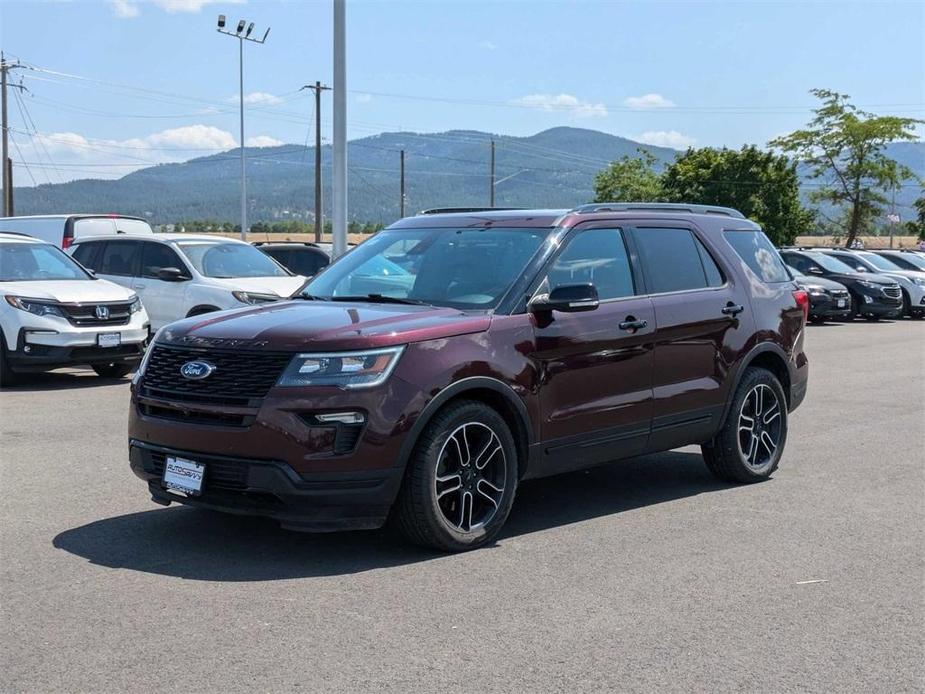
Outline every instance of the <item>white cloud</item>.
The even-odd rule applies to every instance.
[[[129,0],[110,0],[110,4],[115,15],[120,18],[132,18],[138,16],[139,12],[137,5]]]
[[[236,148],[238,143],[230,132],[211,126],[199,124],[164,130],[146,135],[122,140],[93,138],[69,131],[42,134],[20,145],[25,161],[37,163],[33,174],[38,182],[58,182],[80,178],[118,178],[138,169],[163,163],[178,162],[218,153]],[[280,143],[268,136],[257,136],[255,146],[267,146]]]
[[[244,102],[246,105],[265,106],[275,105],[284,101],[279,97],[271,93],[256,91],[244,95]],[[237,94],[228,100],[236,104],[240,102],[240,97]]]
[[[171,14],[180,13],[199,13],[205,6],[220,3],[225,5],[236,4],[243,4],[246,0],[108,0],[115,15],[120,18],[133,18],[139,16],[141,4],[150,4]]]
[[[625,99],[623,103],[628,107],[635,110],[647,110],[665,108],[670,108],[675,106],[674,102],[657,93],[650,93],[639,96],[632,96]]]
[[[245,143],[247,147],[276,147],[284,144],[284,142],[282,141],[267,135],[260,135],[245,139]]]
[[[372,95],[365,93],[361,93],[356,95],[355,100],[358,103],[366,104],[364,103],[370,103],[373,99]]]
[[[585,102],[570,94],[533,94],[516,99],[511,103],[547,111],[558,111],[565,112],[575,118],[607,117],[608,113],[606,106],[600,103]]]
[[[685,149],[696,143],[696,139],[674,130],[668,131],[647,131],[636,137],[634,139],[639,142],[656,146],[678,149]]]

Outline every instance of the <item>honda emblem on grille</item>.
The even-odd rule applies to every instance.
[[[196,360],[184,363],[180,368],[180,374],[184,377],[191,380],[200,380],[208,377],[215,371],[216,367],[208,362]]]
[[[95,307],[95,315],[97,319],[102,320],[108,320],[110,316],[110,311],[108,306],[99,305]]]

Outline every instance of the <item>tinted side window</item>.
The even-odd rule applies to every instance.
[[[121,242],[107,242],[101,255],[98,271],[102,274],[132,276],[136,269],[139,251],[142,244],[138,243]]]
[[[868,268],[854,256],[850,254],[844,254],[832,253],[831,255],[844,263],[850,267],[860,272],[867,272]]]
[[[637,235],[637,244],[646,268],[648,288],[651,293],[660,293],[699,289],[722,284],[721,275],[718,284],[714,285],[719,270],[690,230],[684,229],[658,228],[642,228]],[[710,261],[712,280],[708,281],[707,272],[704,267],[706,259]]]
[[[144,248],[142,266],[142,276],[150,278],[157,278],[159,269],[170,267],[179,269],[185,273],[188,273],[186,267],[175,252],[167,246],[159,243],[144,243]]]
[[[763,232],[755,231],[725,231],[724,236],[736,252],[753,272],[762,280],[769,283],[790,281],[790,276],[779,253]]]
[[[89,242],[79,244],[73,252],[73,258],[86,267],[95,271],[98,270],[98,265],[101,248],[104,244]]]
[[[707,279],[707,283],[709,287],[718,287],[723,285],[725,280],[719,268],[707,249],[703,245],[699,240],[695,238],[695,242],[699,251],[700,257]]]
[[[549,289],[564,285],[591,283],[595,285],[601,300],[631,296],[635,293],[631,268],[622,233],[620,229],[591,229],[580,232],[569,240],[565,249],[555,261],[548,274]]]

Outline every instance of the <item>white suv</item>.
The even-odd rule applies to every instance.
[[[275,301],[289,297],[301,288],[307,279],[291,273],[274,260],[247,243],[222,237],[181,234],[155,234],[150,236],[96,237],[80,239],[72,245],[70,251],[74,258],[100,276],[134,290],[141,298],[150,316],[153,330],[181,318],[222,310]]]
[[[128,373],[141,358],[149,332],[149,321],[141,302],[133,291],[93,276],[56,246],[24,235],[0,232],[0,385],[9,385],[19,372],[44,370],[66,365],[90,365],[100,376],[121,377]]]

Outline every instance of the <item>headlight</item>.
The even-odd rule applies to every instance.
[[[925,279],[921,278],[911,278],[912,282],[917,285],[920,286],[925,286]]]
[[[142,303],[139,297],[136,295],[133,299],[130,305],[130,313],[133,314],[138,312],[142,310]]]
[[[167,326],[163,326],[157,330],[153,337],[149,340],[147,348],[139,365],[132,379],[132,384],[138,384],[143,376],[153,351],[153,348],[159,337]]]
[[[235,299],[240,302],[245,304],[254,305],[277,301],[281,298],[274,294],[266,294],[241,291],[233,291],[232,294]]]
[[[874,283],[864,280],[858,280],[858,284],[863,287],[870,289],[876,289],[880,286]]]
[[[355,352],[304,354],[296,355],[280,378],[277,386],[334,386],[348,389],[367,388],[380,385],[389,377],[403,351],[403,346]]]
[[[61,307],[56,305],[39,300],[25,298],[7,295],[5,299],[7,303],[16,308],[38,316],[42,316],[51,315],[66,318],[67,316]]]

